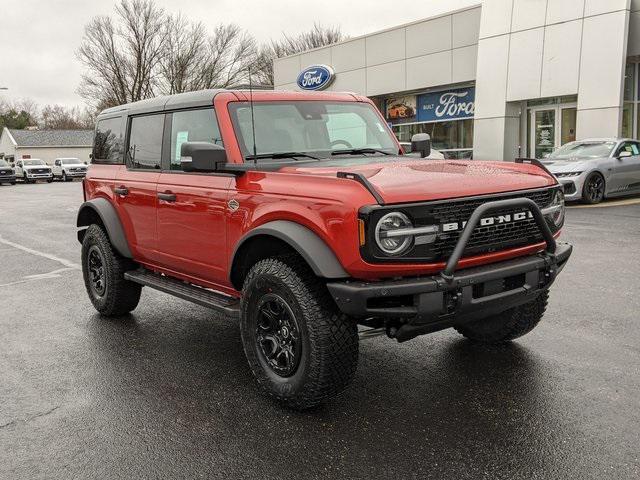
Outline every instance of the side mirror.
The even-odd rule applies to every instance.
[[[206,142],[186,142],[181,145],[181,166],[184,172],[212,172],[216,171],[223,165],[227,163],[227,158],[225,149],[221,146]]]
[[[421,158],[428,157],[431,153],[431,144],[430,135],[425,133],[419,133],[413,135],[411,141],[411,149],[412,153],[418,152]]]
[[[633,156],[632,152],[626,150],[621,152],[618,155],[618,159],[628,158],[629,157]]]

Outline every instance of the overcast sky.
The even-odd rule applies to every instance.
[[[2,23],[0,38],[0,87],[8,87],[9,91],[0,91],[0,97],[11,100],[30,98],[40,104],[59,103],[69,106],[84,105],[83,100],[76,92],[83,68],[74,55],[82,39],[84,26],[93,16],[113,13],[116,0],[0,0],[0,16]],[[342,27],[343,32],[353,37],[479,3],[480,0],[349,0],[155,0],[169,12],[181,12],[188,18],[201,21],[210,29],[220,23],[237,23],[260,41],[264,41],[281,36],[282,32],[292,35],[311,28],[315,22]]]

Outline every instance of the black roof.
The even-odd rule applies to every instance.
[[[91,147],[93,139],[93,130],[28,130],[8,129],[11,135],[17,144],[17,146],[24,147],[73,146]]]

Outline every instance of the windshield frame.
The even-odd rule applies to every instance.
[[[252,106],[274,105],[303,103],[312,103],[350,105],[356,105],[368,108],[376,117],[383,129],[380,133],[388,136],[394,147],[382,148],[389,153],[379,153],[374,154],[366,153],[357,156],[363,157],[378,158],[390,155],[400,155],[402,151],[395,135],[375,105],[368,102],[360,101],[301,99],[276,99],[264,101],[254,101]],[[247,144],[244,140],[237,111],[241,108],[251,106],[251,101],[233,101],[227,103],[227,109],[237,147],[244,164],[264,160],[268,162],[273,162],[268,156],[268,152],[258,152],[258,157],[264,154],[267,158],[257,159],[252,158],[253,152],[243,149]],[[306,162],[316,162],[320,164],[325,161],[336,160],[336,156],[332,154],[332,150],[302,150],[296,149],[297,152],[306,154],[317,159],[297,157]],[[279,158],[275,161],[281,161],[285,163],[290,163],[291,159],[296,160],[293,154],[291,158]],[[344,153],[344,156],[355,157],[356,155]],[[287,152],[273,152],[274,155]],[[360,148],[353,147],[358,150],[365,147],[360,146]]]
[[[577,161],[587,159],[605,158],[600,155],[595,156],[573,155],[560,157],[556,155],[564,149],[573,145],[581,145],[580,149],[587,145],[600,146],[612,145],[606,157],[610,158],[616,150],[619,142],[612,140],[596,140],[590,141],[588,140],[578,141],[568,143],[562,146],[550,154],[547,158],[548,160],[563,161]]]
[[[79,165],[84,163],[79,159],[77,158],[61,158],[57,160],[59,160],[61,165]]]
[[[39,159],[21,159],[22,161],[22,165],[25,166],[48,166],[43,160]],[[41,163],[26,163],[29,162],[35,162],[39,162]]]

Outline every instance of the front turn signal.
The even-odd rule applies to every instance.
[[[358,220],[359,242],[359,243],[361,247],[365,245],[366,241],[365,229],[365,225],[364,220],[360,219]]]

